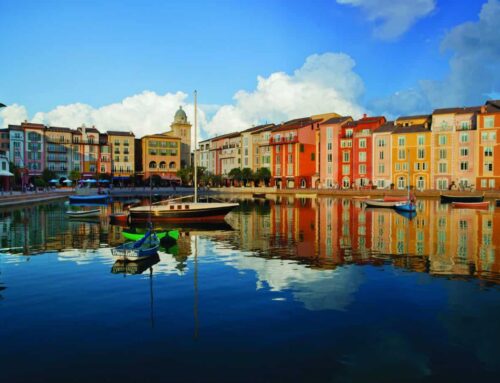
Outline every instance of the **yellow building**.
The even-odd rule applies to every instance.
[[[168,134],[157,134],[145,136],[140,140],[140,149],[138,155],[140,154],[142,159],[142,167],[143,179],[147,179],[153,175],[158,175],[165,181],[179,181],[176,173],[181,167],[181,138],[172,136]]]
[[[112,155],[113,162],[112,163],[112,168],[113,176],[116,177],[127,179],[135,172],[135,137],[132,132],[116,131],[107,131],[108,138],[108,142]]]
[[[396,121],[396,127],[392,133],[391,137],[392,141],[392,181],[396,189],[405,190],[408,186],[408,178],[411,186],[419,190],[429,189],[431,186],[430,170],[431,148],[430,116],[414,116],[412,117],[402,117]]]

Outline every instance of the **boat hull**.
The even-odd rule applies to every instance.
[[[93,218],[98,217],[100,216],[100,212],[99,208],[94,210],[84,211],[67,211],[66,214],[69,218]]]
[[[173,240],[177,240],[178,238],[178,231],[176,230],[171,230],[167,232],[165,231],[156,232],[156,234],[157,238],[161,240],[164,238]],[[144,233],[133,233],[122,231],[122,234],[124,238],[135,241],[139,240],[146,234]]]
[[[207,206],[211,204],[200,204],[205,206],[190,208],[193,204],[166,205],[161,205],[153,206],[151,210],[147,207],[143,207],[131,208],[129,211],[131,221],[136,222],[147,221],[150,216],[152,221],[166,221],[173,222],[177,221],[182,222],[205,222],[222,221],[229,212],[239,205],[231,203],[217,204],[219,206]]]
[[[384,196],[383,200],[386,202],[406,202],[408,201],[408,197],[406,196]]]
[[[390,201],[378,200],[368,199],[370,200],[364,200],[363,203],[368,207],[379,207],[390,208],[394,208],[399,205],[403,204],[403,202],[394,201]]]
[[[446,195],[442,194],[441,193],[440,198],[441,203],[463,202],[483,202],[484,198],[484,195]]]
[[[402,203],[404,204],[396,205],[394,208],[399,211],[412,213],[416,212],[416,205],[412,203]]]
[[[488,209],[489,207],[489,202],[485,201],[487,202],[453,202],[452,205],[453,208],[457,208],[464,209],[464,208],[469,209]]]
[[[86,203],[104,203],[108,201],[108,196],[106,195],[76,195],[74,196],[69,196],[69,199],[70,203],[75,203],[79,204]]]

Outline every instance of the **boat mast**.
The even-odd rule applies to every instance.
[[[196,153],[197,141],[197,92],[195,89],[194,94],[194,161],[193,165],[194,177],[194,201],[196,204],[197,200],[197,157]]]

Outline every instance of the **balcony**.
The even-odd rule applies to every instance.
[[[48,137],[48,135],[45,139],[45,140],[47,143],[64,144],[71,144],[73,143],[71,139],[58,138],[52,137]]]
[[[297,143],[299,142],[298,137],[299,136],[294,136],[292,137],[271,137],[269,140],[269,145],[289,144]]]

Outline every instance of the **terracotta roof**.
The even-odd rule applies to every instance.
[[[270,125],[275,125],[273,124],[262,124],[264,125],[255,126],[253,127],[242,131],[241,133],[245,133],[254,132],[262,130]]]
[[[350,116],[342,116],[340,117],[334,117],[327,120],[321,123],[321,125],[333,124],[337,124],[351,120],[352,120],[352,117]]]
[[[396,129],[396,127],[394,123],[394,121],[389,121],[379,127],[373,131],[373,133],[377,133],[392,132]]]
[[[108,130],[106,133],[109,135],[122,136],[130,136],[135,137],[134,133],[133,132],[119,131],[113,131]]]
[[[94,127],[86,127],[85,130],[86,128],[86,132],[95,133],[96,133],[100,134],[99,130],[98,130]]]
[[[232,133],[228,133],[220,136],[216,136],[211,139],[212,140],[218,140],[223,139],[236,137],[240,135],[240,133],[238,132],[234,132]]]
[[[71,133],[72,131],[72,129],[64,127],[57,127],[47,126],[47,131],[52,132],[50,131],[57,132],[64,132]]]
[[[433,116],[431,115],[416,115],[412,116],[402,116],[396,119],[398,120],[395,121],[401,121],[417,119],[429,119]]]
[[[78,130],[72,130],[71,132],[74,136],[75,134],[78,135],[82,135],[82,132]]]
[[[414,124],[416,125],[406,126],[398,126],[394,129],[392,133],[394,134],[398,134],[426,132],[430,132],[430,129],[428,129],[422,124]]]
[[[313,119],[309,117],[305,117],[307,118],[301,118],[292,120],[285,122],[273,129],[271,130],[274,132],[291,130],[309,126],[317,122],[321,121],[321,119]]]
[[[274,124],[268,124],[267,126],[257,131],[252,132],[251,134],[256,134],[268,131],[270,131],[276,127],[276,125]]]
[[[376,116],[372,117],[364,117],[358,120],[348,122],[346,125],[347,126],[351,127],[355,127],[359,125],[363,125],[363,124],[376,122],[382,119],[385,120],[385,117],[383,116]]]
[[[27,129],[45,129],[45,126],[42,124],[35,123],[24,122],[20,124],[23,129],[29,128]]]
[[[448,114],[453,114],[451,113],[458,114],[479,112],[481,107],[455,107],[453,108],[448,108],[436,109],[433,111],[433,115]]]

